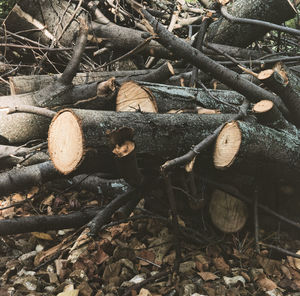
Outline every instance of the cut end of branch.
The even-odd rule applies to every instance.
[[[253,110],[254,113],[264,113],[269,111],[273,108],[274,104],[272,101],[267,100],[263,100],[259,102],[254,105]]]
[[[231,195],[220,190],[216,190],[212,193],[212,197],[210,201],[209,210],[210,215],[213,223],[217,228],[223,232],[227,233],[231,233],[236,232],[242,229],[246,222],[248,215],[247,206],[240,200]]]
[[[235,159],[240,147],[242,139],[241,131],[240,131],[238,123],[234,121],[225,125],[221,131],[216,141],[214,155],[214,164],[216,168],[221,169],[225,169],[231,166]]]
[[[77,168],[81,162],[84,156],[84,145],[83,134],[80,122],[74,113],[69,110],[65,110],[60,113],[53,119],[49,129],[48,138],[48,148],[51,160],[58,171],[64,174],[68,174]]]
[[[257,78],[260,80],[264,80],[270,78],[274,72],[274,70],[273,69],[270,69],[262,71],[258,74]]]

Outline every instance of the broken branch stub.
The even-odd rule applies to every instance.
[[[201,115],[195,114],[162,114],[150,113],[122,112],[70,109],[65,109],[58,113],[58,115],[53,119],[49,129],[48,140],[48,148],[51,159],[58,170],[62,173],[67,174],[78,168],[91,151],[97,151],[99,155],[106,155],[106,158],[112,157],[112,152],[115,147],[111,143],[110,136],[113,131],[126,127],[134,131],[134,140],[137,154],[141,156],[154,156],[165,159],[180,155],[190,149],[194,144],[199,142],[208,136],[219,126],[231,118],[233,114],[213,114],[209,115],[205,114]],[[119,146],[123,144],[120,141]]]

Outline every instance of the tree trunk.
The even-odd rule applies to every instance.
[[[230,119],[234,115],[214,114],[210,115],[184,114],[162,114],[148,113],[118,112],[71,109],[67,109],[61,111],[53,120],[49,129],[48,148],[50,156],[56,168],[62,173],[67,174],[76,169],[83,161],[91,149],[97,149],[98,153],[105,153],[110,154],[117,145],[121,146],[124,142],[134,140],[136,147],[136,152],[141,155],[153,155],[160,158],[167,158],[177,156],[187,151],[193,146],[209,135],[220,125]],[[119,141],[114,139],[115,144],[112,144],[113,131],[120,129]]]
[[[256,124],[239,121],[235,121],[225,125],[218,137],[215,145],[214,158],[214,164],[217,169],[238,169],[249,174],[259,175],[265,173],[279,176],[284,179],[290,178],[295,181],[300,175],[300,142],[298,135],[294,135],[285,131],[279,131],[271,128]]]
[[[46,87],[57,80],[62,74],[56,74],[54,75],[36,75],[18,76],[14,76],[9,78],[11,93],[12,95],[28,93],[36,91]],[[111,78],[111,77],[120,78],[128,77],[134,80],[136,76],[138,76],[152,72],[156,70],[149,69],[147,70],[119,71],[101,72],[97,72],[79,73],[74,77],[73,82],[74,85],[77,85],[94,82],[100,82],[105,81]]]
[[[19,5],[15,5],[11,12],[5,20],[6,29],[12,32],[26,31],[27,29],[29,33],[22,33],[23,36],[33,39],[47,45],[51,43],[51,41],[56,40],[63,46],[71,46],[75,38],[75,32],[78,32],[79,24],[76,18],[85,13],[83,9],[79,9],[74,19],[70,18],[76,9],[74,4],[69,5],[67,1],[55,0],[24,0],[19,2]],[[57,40],[60,35],[61,39]]]
[[[245,18],[264,20],[273,23],[280,24],[294,17],[297,12],[289,0],[237,0],[228,6],[228,12],[236,17]],[[223,17],[220,17],[220,19],[211,25],[208,30],[207,39],[211,42],[230,45],[241,47],[245,47],[247,46],[256,40],[264,36],[269,30],[269,29],[259,26],[233,23],[227,20]]]

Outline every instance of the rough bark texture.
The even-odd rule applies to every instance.
[[[208,115],[186,114],[167,114],[120,112],[101,111],[69,109],[60,112],[53,120],[49,130],[48,147],[51,158],[55,165],[61,172],[68,173],[80,165],[84,158],[87,151],[92,148],[97,149],[100,154],[104,151],[110,153],[113,149],[108,136],[111,131],[125,127],[134,131],[134,139],[136,146],[136,153],[141,154],[154,155],[163,158],[178,156],[190,149],[192,145],[196,144],[209,135],[220,125],[230,119],[233,115],[217,114]],[[72,133],[69,128],[63,131],[64,122],[64,118],[71,118],[72,124],[78,125]],[[62,170],[57,166],[61,162],[69,166],[70,162],[70,170]],[[75,157],[70,160],[68,151],[74,151]],[[75,132],[78,132],[78,137],[73,136]],[[63,158],[67,156],[68,162]],[[121,139],[119,145],[123,144]],[[60,138],[62,141],[59,146]],[[70,131],[73,135],[69,135]],[[77,149],[74,149],[74,144]]]
[[[300,172],[300,141],[298,135],[293,135],[284,131],[278,131],[271,128],[256,124],[250,124],[246,122],[236,121],[225,125],[223,129],[220,133],[216,142],[214,157],[215,166],[219,169],[225,169],[230,168],[235,169],[239,169],[249,174],[271,173],[283,178],[287,178],[292,177],[293,181],[298,179]],[[239,134],[237,143],[230,144],[235,140],[237,134]],[[226,137],[223,132],[231,126],[230,132],[226,132]],[[224,154],[227,160],[224,162]],[[228,157],[227,150],[230,156]]]
[[[44,182],[60,176],[58,172],[54,167],[51,161],[48,161],[43,163],[33,165],[26,167],[20,168],[16,168],[6,172],[0,173],[0,196],[23,190],[29,187],[34,185],[38,185]]]
[[[69,22],[76,6],[73,4],[69,5],[67,1],[55,0],[24,0],[19,2],[19,9],[17,8],[12,11],[5,21],[6,27],[9,31],[15,32],[27,30],[30,31],[23,36],[27,36],[45,44],[49,44],[51,41],[51,36],[47,35],[44,30],[37,30],[37,27],[31,19],[24,17],[20,11],[20,9],[30,16],[34,16],[34,18],[47,28],[48,31],[56,38],[63,33],[59,43],[65,46],[71,46],[73,41],[75,40],[75,35],[78,31],[79,25],[75,19],[84,14],[84,12],[81,8],[63,34],[64,28]],[[29,30],[36,29],[35,33]]]
[[[14,76],[9,78],[11,93],[12,95],[27,93],[36,91],[48,86],[52,83],[58,80],[61,74],[57,74],[55,75],[41,75],[19,76]],[[148,74],[153,72],[156,70],[150,69],[146,70],[119,71],[101,72],[96,72],[78,73],[73,80],[73,84],[76,85],[94,82],[101,82],[107,80],[112,77],[119,78],[126,78],[134,80],[137,78],[139,79],[141,75]]]
[[[281,63],[277,63],[272,70],[268,70],[261,72],[258,76],[259,79],[274,92],[279,95],[290,111],[293,117],[295,123],[299,128],[300,124],[300,78],[291,71],[285,65]]]
[[[236,92],[232,91],[210,90],[208,92],[202,89],[198,88],[194,88],[174,86],[159,84],[150,83],[144,82],[140,82],[139,84],[146,87],[151,91],[155,98],[160,113],[167,112],[173,109],[194,109],[197,105],[205,108],[212,109],[217,109],[224,113],[228,113],[233,112],[235,107],[239,107],[242,103],[244,99],[244,96]],[[215,97],[215,99],[211,97]]]
[[[131,28],[121,27],[111,22],[106,24],[93,23],[91,30],[96,36],[104,39],[105,40],[103,44],[105,47],[110,48],[115,51],[127,52],[140,45],[144,43],[145,39],[141,36],[146,32],[139,31]],[[138,53],[143,54],[149,56],[154,56],[162,58],[175,59],[174,55],[168,50],[160,45],[157,41],[153,40]]]
[[[169,32],[145,10],[141,10],[140,12],[150,24],[158,35],[160,37],[159,42],[171,50],[176,54],[197,67],[207,73],[211,73],[213,77],[224,83],[224,84],[246,96],[246,98],[253,102],[257,102],[259,98],[273,101],[283,113],[287,116],[289,116],[288,110],[279,97],[267,91],[244,79],[238,74],[236,72],[232,71],[217,63],[185,42],[176,37],[171,33]]]
[[[292,18],[295,16],[295,11],[288,0],[237,0],[228,6],[228,12],[234,16],[244,18],[248,18],[257,19],[279,24]],[[268,31],[265,27],[241,24],[233,24],[233,23],[221,17],[218,21],[211,25],[208,31],[208,40],[212,42],[243,47],[245,47],[264,35]]]

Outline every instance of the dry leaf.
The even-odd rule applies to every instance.
[[[212,281],[218,279],[219,279],[219,277],[213,273],[209,272],[198,272],[198,273],[203,280],[206,281]]]
[[[144,288],[142,288],[139,293],[138,296],[151,296],[152,295],[149,290],[148,290]]]
[[[218,258],[213,258],[213,262],[217,270],[220,270],[223,274],[227,274],[229,272],[230,268],[229,266],[225,261],[223,257],[216,257]]]
[[[258,280],[257,282],[260,287],[263,291],[268,291],[276,289],[277,287],[276,283],[269,279],[263,275],[264,277]]]
[[[24,200],[25,200],[25,199],[24,195],[22,195],[18,193],[16,194],[15,194],[11,197],[11,201],[14,203],[20,202]]]
[[[53,239],[50,234],[39,232],[31,232],[31,234],[37,238],[44,240],[53,240]]]

